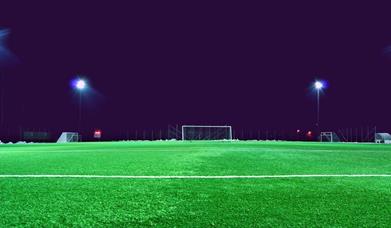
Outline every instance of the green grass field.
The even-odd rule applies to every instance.
[[[167,227],[276,227],[287,226],[306,227],[310,226],[323,227],[389,227],[391,223],[391,177],[317,177],[245,179],[122,179],[100,178],[30,178],[0,177],[0,227],[28,226],[39,227],[45,226],[108,227],[160,226]],[[332,144],[275,142],[114,142],[112,143],[87,143],[60,145],[54,144],[14,145],[0,145],[0,175],[55,175],[88,175],[177,176],[277,175],[328,174],[391,174],[391,146],[383,145]]]

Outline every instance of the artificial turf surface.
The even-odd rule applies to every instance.
[[[151,226],[182,227],[208,227],[289,226],[306,227],[311,226],[388,227],[391,223],[391,177],[313,177],[311,178],[273,179],[124,179],[26,178],[0,178],[0,227],[29,226],[40,227],[45,226],[112,227]],[[279,142],[114,142],[104,143],[10,145],[0,145],[0,175],[9,174],[66,174],[89,175],[207,175],[273,175],[296,174],[391,174],[391,146],[386,145],[297,143]]]

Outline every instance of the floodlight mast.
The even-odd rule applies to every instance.
[[[78,89],[79,95],[79,107],[78,124],[78,128],[79,134],[81,130],[82,118],[82,95],[83,89],[84,91],[87,86],[87,84],[85,80],[79,78],[79,79],[76,80],[74,86],[77,91]]]
[[[79,110],[78,123],[78,127],[79,135],[81,130],[82,114],[82,91],[83,90],[79,89]]]
[[[324,86],[323,82],[320,81],[316,81],[314,84],[315,90],[316,88],[317,96],[317,119],[316,126],[317,126],[319,133],[320,131],[320,92],[324,87]]]

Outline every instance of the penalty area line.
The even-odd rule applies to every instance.
[[[94,179],[271,179],[275,178],[279,179],[300,178],[310,178],[345,177],[349,178],[380,177],[391,177],[391,174],[309,174],[287,175],[237,175],[215,176],[178,176],[174,175],[162,176],[141,176],[133,175],[129,176],[125,175],[34,175],[10,175],[4,174],[0,176],[0,178],[71,178]]]

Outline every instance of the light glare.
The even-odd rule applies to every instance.
[[[323,88],[324,86],[322,82],[318,81],[316,81],[314,85],[317,90],[319,90]]]
[[[86,85],[86,82],[84,80],[80,79],[76,82],[76,88],[80,90],[81,90],[85,89]]]

